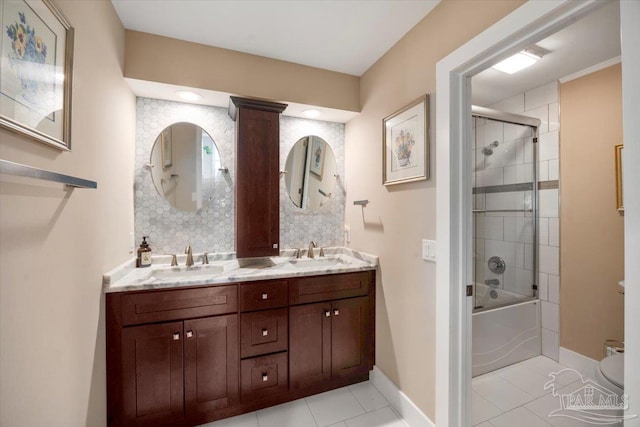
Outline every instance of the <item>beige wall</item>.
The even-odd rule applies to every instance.
[[[623,279],[623,256],[624,218],[616,210],[614,145],[622,143],[622,115],[621,66],[616,65],[560,85],[560,179],[561,185],[560,234],[561,242],[560,259],[561,277],[560,338],[561,346],[597,360],[602,359],[602,344],[605,339],[623,339],[623,296],[619,294],[618,280]]]
[[[126,35],[126,58],[125,76],[131,78],[219,91],[274,100],[301,103],[352,111],[360,111],[359,98],[359,77],[238,52],[150,34],[127,30]]]
[[[362,114],[346,124],[346,177],[347,189],[346,224],[351,227],[352,239],[351,246],[380,256],[381,272],[377,290],[377,333],[376,365],[387,375],[431,418],[435,419],[435,265],[421,260],[421,238],[436,239],[436,221],[435,143],[431,149],[431,180],[388,187],[382,186],[382,119],[426,92],[431,94],[431,107],[435,106],[435,66],[437,62],[458,47],[525,2],[519,1],[482,1],[444,0],[424,19],[362,76],[361,83]],[[365,208],[353,206],[352,200],[369,198],[370,204]],[[432,140],[435,132],[432,126],[430,133]]]
[[[60,426],[106,426],[106,385],[103,298],[101,290],[101,274],[128,258],[128,234],[133,228],[133,182],[135,99],[122,78],[124,55],[124,31],[110,1],[55,1],[76,28],[75,45],[72,141],[73,151],[65,153],[0,128],[0,158],[98,181],[98,190],[81,189],[65,192],[62,185],[2,175],[0,182],[0,423],[3,427]]]

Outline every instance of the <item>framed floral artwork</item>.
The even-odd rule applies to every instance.
[[[62,150],[70,150],[71,99],[73,46],[74,32],[69,22],[51,0],[3,0],[0,10],[1,31],[0,38],[0,126],[27,136]]]
[[[326,148],[325,147],[325,142],[321,138],[315,137],[311,137],[312,142],[311,147],[311,157],[310,172],[317,176],[321,180],[322,180],[324,165],[324,160]]]
[[[383,119],[383,185],[391,185],[429,179],[429,168],[428,119],[428,111],[429,95],[424,95],[398,111]]]
[[[164,172],[165,171],[173,167],[173,148],[171,128],[169,127],[162,132],[161,137],[162,168]]]

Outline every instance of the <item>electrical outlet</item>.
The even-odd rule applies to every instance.
[[[346,244],[352,243],[351,242],[351,234],[350,227],[345,225],[344,228],[344,233]]]

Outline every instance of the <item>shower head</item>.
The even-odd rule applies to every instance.
[[[493,154],[493,148],[495,148],[499,146],[499,142],[496,140],[487,146],[482,148],[482,154],[486,156],[489,156]]]

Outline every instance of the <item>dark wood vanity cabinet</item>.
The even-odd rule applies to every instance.
[[[184,356],[182,336],[183,336],[183,325],[181,321],[161,324],[130,327],[122,331],[122,377],[126,379],[134,379],[134,381],[125,381],[122,385],[122,402],[124,425],[130,426],[159,425],[168,425],[181,422],[184,416],[184,375],[183,366]]]
[[[362,272],[174,289],[106,293],[107,357],[107,426],[158,426],[189,427],[259,409],[368,379],[368,373],[374,362],[375,272]]]
[[[219,418],[218,413],[236,405],[239,400],[239,340],[237,285],[223,286],[176,290],[111,293],[106,296],[107,342],[107,425],[112,426],[188,426],[188,420]]]
[[[279,142],[279,125],[280,113],[286,108],[286,104],[236,97],[231,97],[229,112],[232,119],[236,121],[236,159],[235,208],[236,252],[238,258],[273,256],[279,256]]]
[[[292,280],[290,297],[290,301],[324,301],[322,302],[290,306],[290,383],[292,388],[302,389],[328,381],[364,375],[373,367],[374,344],[373,339],[373,294],[371,276],[366,273],[354,273],[342,275],[296,279]],[[335,299],[340,295],[345,295],[344,299]]]
[[[236,404],[238,400],[237,315],[231,315],[125,328],[122,332],[122,361],[124,426],[181,425],[185,418],[214,412]]]

